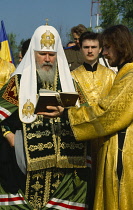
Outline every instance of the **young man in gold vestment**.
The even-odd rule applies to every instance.
[[[93,105],[97,104],[98,101],[101,96],[101,94],[107,95],[107,94],[112,86],[114,79],[116,75],[113,71],[99,63],[99,54],[100,54],[102,50],[101,35],[97,33],[91,32],[84,32],[80,37],[79,41],[81,53],[82,53],[84,61],[82,65],[81,65],[77,68],[75,70],[71,71],[72,76],[74,79],[78,88],[78,91],[81,92],[84,97],[82,100],[82,96],[80,100],[82,105],[87,102],[89,105]],[[105,89],[103,94],[103,89]]]
[[[101,35],[97,33],[87,31],[82,34],[79,39],[80,50],[83,56],[84,62],[83,64],[71,72],[72,76],[73,77],[76,84],[77,90],[79,92],[80,98],[80,103],[83,107],[83,105],[88,106],[88,105],[93,106],[97,104],[99,99],[107,95],[109,92],[113,84],[116,75],[113,70],[110,69],[104,66],[99,63],[99,54],[100,54],[102,50],[102,46]],[[92,153],[91,155],[92,159],[92,163],[93,177],[95,181],[95,171],[96,167],[97,152],[99,147],[97,139],[92,141],[91,142]]]
[[[132,197],[133,189],[133,154],[132,149],[133,145],[132,141],[133,135],[133,36],[125,25],[116,25],[106,29],[103,33],[103,44],[104,48],[103,53],[106,57],[110,65],[114,67],[118,66],[118,73],[114,81],[114,83],[108,95],[98,102],[97,106],[83,106],[79,108],[69,108],[68,114],[72,130],[78,142],[79,141],[87,141],[93,139],[99,138],[99,143],[101,137],[106,137],[105,141],[101,143],[101,147],[98,153],[97,174],[96,190],[93,210],[129,210],[133,209],[133,201]],[[60,106],[60,113],[65,110]],[[56,115],[52,113],[46,115],[52,116]]]

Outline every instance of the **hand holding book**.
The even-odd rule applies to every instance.
[[[47,108],[45,107],[50,106],[61,106],[65,108],[67,107],[74,106],[75,106],[76,102],[78,98],[79,97],[77,92],[57,92],[44,89],[40,89],[38,96],[38,100],[36,106],[34,114],[35,112],[35,114],[39,112],[48,112]]]

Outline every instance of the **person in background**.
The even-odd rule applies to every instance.
[[[19,64],[22,60],[22,53],[23,52],[19,51],[18,58]]]
[[[31,40],[30,38],[26,40],[25,40],[23,44],[22,45],[21,51],[22,55],[22,59],[23,58],[27,51]]]
[[[6,83],[7,83],[10,78],[12,73],[15,71],[15,67],[14,64],[2,59],[1,57],[0,60],[0,91]],[[6,166],[6,157],[5,159],[3,149],[6,149],[6,143],[4,143],[5,140],[2,134],[2,131],[0,127],[0,159],[3,163],[5,168]],[[3,108],[0,112],[0,116],[3,112]],[[0,171],[2,170],[1,163],[0,163],[0,167],[1,169]],[[0,43],[0,51],[1,49],[1,41]],[[1,106],[1,101],[0,103],[0,108]],[[5,161],[2,160],[4,159]],[[8,171],[7,172],[8,174]]]
[[[31,39],[30,38],[26,40],[25,40],[22,45],[21,49],[19,53],[19,62],[21,62],[24,56],[28,49]]]
[[[0,89],[7,83],[10,78],[12,73],[15,71],[15,67],[14,64],[11,63],[2,59],[1,57],[0,60]],[[1,49],[1,42],[0,44],[0,51]]]
[[[67,47],[63,49],[69,48],[75,46],[75,42],[71,41],[69,41],[66,46]]]
[[[58,32],[52,26],[44,25],[36,29],[33,35],[27,52],[7,85],[5,85],[3,90],[0,94],[1,105],[0,110],[3,113],[0,116],[3,134],[10,146],[11,155],[9,159],[10,165],[6,164],[5,171],[1,170],[2,175],[0,189],[0,198],[2,198],[0,205],[5,209],[5,205],[12,210],[17,209],[53,209],[60,208],[83,209],[92,208],[89,204],[91,201],[91,193],[90,189],[91,185],[91,173],[87,161],[90,154],[89,148],[87,142],[79,143],[76,141],[71,129],[67,115],[64,113],[60,118],[59,106],[55,107],[48,107],[56,117],[47,118],[47,112],[34,114],[38,93],[40,88],[43,88],[55,91],[74,92],[75,90],[73,82],[65,55]],[[8,203],[4,202],[5,197]],[[12,200],[7,198],[12,196]]]
[[[83,57],[80,51],[79,40],[80,37],[83,32],[87,31],[87,29],[84,25],[80,24],[76,26],[74,26],[71,30],[71,34],[74,40],[75,44],[76,45],[70,48],[65,49],[65,52],[68,63],[71,71],[78,67],[79,66],[83,63]]]

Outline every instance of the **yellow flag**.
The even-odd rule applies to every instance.
[[[11,52],[8,39],[4,25],[4,23],[5,22],[1,21],[0,37],[1,46],[0,55],[0,56],[2,59],[12,63],[14,63],[11,53]]]

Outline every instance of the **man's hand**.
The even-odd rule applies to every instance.
[[[59,117],[63,114],[64,110],[64,108],[60,106],[48,106],[46,107],[49,111],[50,109],[50,112],[39,112],[36,114],[41,115],[42,115],[46,118],[54,118]]]
[[[12,148],[14,145],[14,137],[15,137],[14,133],[8,133],[5,137]]]

